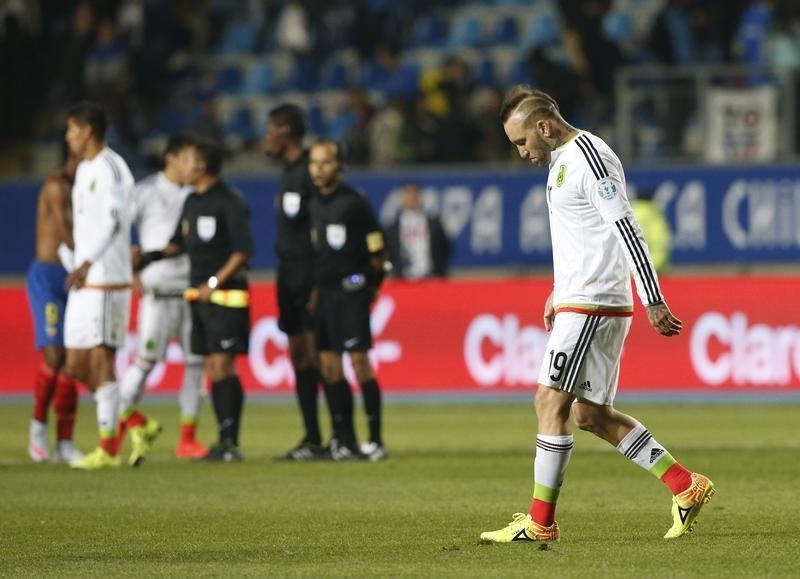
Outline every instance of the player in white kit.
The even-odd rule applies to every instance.
[[[131,294],[132,273],[128,200],[134,181],[126,162],[106,145],[107,118],[103,109],[93,103],[81,103],[68,111],[66,139],[71,153],[83,159],[78,166],[72,191],[74,258],[75,269],[68,275],[66,284],[70,288],[65,315],[66,374],[84,383],[95,394],[100,440],[98,448],[81,459],[71,462],[71,467],[90,470],[121,465],[116,442],[119,390],[115,375],[115,352],[124,344],[127,328]]]
[[[554,288],[544,307],[544,328],[552,331],[541,368],[536,401],[538,428],[534,466],[534,491],[529,513],[517,513],[512,522],[500,530],[481,533],[482,540],[496,542],[560,540],[560,530],[555,518],[556,503],[574,443],[568,420],[571,412],[575,424],[614,445],[620,453],[664,482],[673,494],[672,512],[673,524],[664,538],[678,538],[690,530],[701,508],[715,494],[714,484],[705,476],[685,469],[638,421],[612,407],[618,382],[622,346],[631,324],[633,303],[630,273],[635,277],[638,296],[654,329],[666,337],[679,335],[683,324],[667,308],[644,237],[627,198],[625,177],[621,162],[605,142],[593,134],[573,128],[561,117],[557,104],[549,95],[524,87],[514,87],[506,97],[500,113],[505,132],[522,157],[537,166],[550,166],[546,192],[549,209],[554,268]]]
[[[181,346],[184,357],[184,376],[179,397],[181,413],[181,437],[175,451],[178,458],[203,458],[207,452],[206,447],[196,440],[196,430],[203,392],[203,358],[191,352],[189,340],[191,333],[191,315],[189,303],[183,299],[183,292],[189,285],[189,260],[187,254],[151,263],[140,272],[135,287],[141,296],[138,315],[138,345],[134,363],[128,369],[120,384],[121,401],[120,434],[121,439],[126,429],[130,430],[132,446],[129,464],[139,466],[161,430],[159,422],[143,415],[137,408],[147,377],[158,362],[164,361],[170,340],[177,339]],[[192,189],[181,184],[185,181],[179,159],[182,150],[192,143],[190,138],[180,135],[169,138],[164,155],[164,169],[142,180],[133,189],[130,206],[131,220],[138,233],[140,245],[133,248],[134,253],[153,252],[166,246],[174,233],[185,201]]]

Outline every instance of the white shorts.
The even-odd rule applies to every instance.
[[[612,404],[617,390],[622,347],[631,325],[631,316],[611,316],[596,314],[591,315],[571,312],[561,312],[556,315],[554,325],[547,345],[538,380],[539,384],[564,391],[577,397],[602,405]]]
[[[192,354],[190,346],[191,326],[191,316],[190,305],[181,297],[156,297],[148,291],[142,298],[139,305],[137,333],[138,337],[137,355],[141,358],[153,361],[164,361],[170,340],[174,338],[180,343],[186,362],[202,362],[202,356]]]
[[[124,346],[127,332],[131,295],[131,289],[109,290],[90,288],[82,288],[69,291],[65,315],[64,338],[65,347],[69,349],[88,349],[103,345],[117,349]]]

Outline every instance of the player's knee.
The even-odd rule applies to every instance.
[[[57,372],[64,366],[65,360],[65,353],[62,348],[52,347],[46,347],[43,351],[44,362],[49,368],[55,372]]]
[[[573,421],[579,429],[596,434],[600,433],[603,429],[605,422],[602,414],[604,410],[585,404],[575,404],[573,407]]]

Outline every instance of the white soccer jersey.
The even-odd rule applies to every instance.
[[[554,287],[553,304],[556,310],[630,316],[633,308],[630,273],[634,275],[639,298],[645,306],[662,300],[658,279],[640,227],[634,216],[627,196],[624,172],[620,160],[602,139],[586,131],[581,133],[552,152],[547,188],[554,267]]]
[[[131,210],[132,220],[137,229],[140,244],[143,252],[158,251],[166,247],[174,234],[186,199],[193,189],[171,182],[162,172],[148,176],[135,186],[131,198]],[[140,274],[143,285],[149,290],[182,290],[189,286],[189,259],[185,253],[177,257],[156,261],[144,268]]]
[[[130,248],[130,221],[128,213],[128,200],[134,181],[126,162],[116,153],[106,146],[92,160],[84,160],[78,165],[72,191],[73,213],[73,234],[75,245],[75,264],[79,265],[88,260],[91,264],[86,280],[86,286],[116,286],[130,284],[132,280]]]

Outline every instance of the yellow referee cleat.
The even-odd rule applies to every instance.
[[[530,514],[517,513],[513,515],[513,521],[502,529],[495,531],[481,533],[480,539],[484,541],[503,543],[518,541],[549,542],[559,541],[560,537],[560,532],[558,523],[554,521],[553,524],[547,527],[540,525],[531,519]]]
[[[691,473],[692,482],[690,487],[673,497],[672,511],[673,525],[663,537],[667,539],[676,538],[690,532],[703,505],[709,502],[716,492],[713,482],[706,477],[697,473]]]
[[[110,455],[107,451],[99,447],[90,453],[77,460],[70,462],[70,467],[74,469],[83,470],[97,470],[105,468],[118,468],[121,464],[120,458],[115,456]]]

